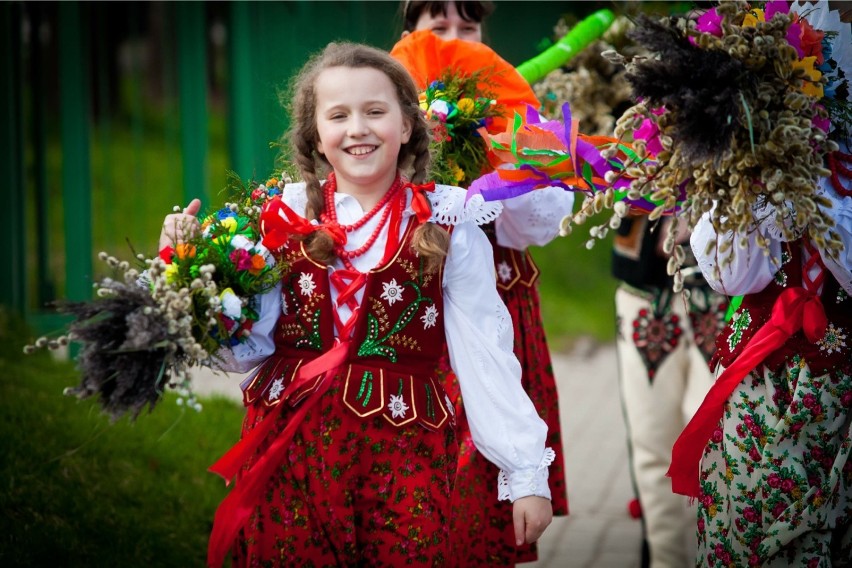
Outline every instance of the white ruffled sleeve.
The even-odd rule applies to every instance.
[[[694,255],[706,281],[717,292],[731,296],[760,292],[770,283],[781,264],[781,241],[769,236],[769,255],[764,254],[756,242],[757,232],[753,231],[747,235],[747,244],[745,248],[740,247],[740,235],[732,232],[719,236],[713,228],[709,212],[704,214],[694,228],[690,238],[690,244]],[[724,253],[718,253],[718,246],[725,240],[733,240],[733,246]],[[733,258],[728,261],[733,251]],[[718,265],[719,275],[715,270]],[[709,243],[716,243],[715,247]]]
[[[217,354],[217,366],[226,372],[244,373],[248,372],[274,353],[275,347],[273,338],[276,324],[281,313],[281,285],[279,282],[274,288],[265,293],[254,296],[255,308],[260,317],[254,324],[248,338],[243,342],[235,345],[230,348],[221,348]]]
[[[484,456],[502,470],[498,482],[498,498],[514,500],[533,495],[550,498],[547,467],[554,458],[553,450],[545,448],[547,428],[521,385],[521,367],[513,352],[513,328],[510,315],[497,292],[490,244],[482,231],[468,222],[454,227],[444,275],[444,302],[446,334],[451,364],[459,379],[466,413],[475,445]]]
[[[827,212],[833,219],[835,223],[834,229],[838,234],[843,245],[842,249],[837,253],[837,257],[833,258],[825,252],[821,254],[824,264],[845,291],[852,295],[852,196],[840,196],[830,186],[829,178],[822,178],[821,183],[823,193],[832,203],[832,207]]]
[[[574,201],[574,193],[558,187],[547,187],[502,201],[503,211],[495,222],[497,243],[505,247],[522,250],[534,245],[543,246],[558,236],[561,220],[572,213]]]
[[[477,225],[481,225],[496,220],[503,209],[503,205],[499,201],[486,202],[480,194],[467,199],[467,191],[459,187],[436,184],[434,190],[428,194],[432,207],[431,221],[446,225],[457,225],[462,223],[471,222]],[[406,213],[412,214],[410,203]]]

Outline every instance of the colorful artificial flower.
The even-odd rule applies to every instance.
[[[133,419],[146,407],[151,408],[160,400],[167,385],[177,388],[191,407],[200,408],[191,391],[190,367],[200,365],[217,366],[221,347],[245,341],[259,315],[254,306],[254,297],[273,288],[288,267],[282,262],[278,262],[260,242],[259,218],[263,205],[281,189],[276,178],[267,181],[271,188],[261,185],[246,187],[238,181],[231,189],[232,201],[203,219],[204,230],[183,243],[166,247],[137,267],[101,253],[100,258],[117,273],[98,282],[96,298],[90,301],[65,304],[59,309],[74,316],[64,343],[70,340],[81,344],[78,366],[81,372],[81,384],[66,391],[80,398],[97,396],[103,409],[115,419],[128,413]]]

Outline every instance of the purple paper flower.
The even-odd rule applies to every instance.
[[[634,133],[634,139],[641,139],[646,141],[646,148],[650,154],[655,156],[661,152],[663,148],[660,142],[660,131],[657,125],[650,119],[646,118]]]
[[[715,8],[712,8],[700,16],[697,20],[696,30],[700,32],[710,34],[716,37],[722,37],[722,30],[721,25],[722,17],[717,12]]]
[[[788,2],[785,0],[773,0],[766,3],[765,8],[764,6],[765,21],[770,21],[776,13],[788,14],[790,10]]]

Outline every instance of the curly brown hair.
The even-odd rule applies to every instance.
[[[318,152],[316,81],[321,72],[334,67],[369,68],[378,70],[386,75],[394,86],[403,117],[412,127],[410,139],[401,146],[397,164],[402,171],[411,170],[410,180],[421,184],[425,179],[430,159],[430,132],[419,106],[418,91],[406,69],[388,54],[383,51],[361,44],[342,42],[332,43],[311,57],[295,78],[289,110],[291,125],[287,135],[293,159],[305,183],[308,200],[306,214],[309,219],[318,219],[324,208],[324,202],[320,177],[332,168],[323,155]],[[445,230],[431,223],[424,223],[416,229],[412,245],[426,262],[428,270],[436,270],[440,265],[449,247],[449,236]],[[316,260],[328,263],[334,260],[333,241],[325,231],[316,231],[304,242],[309,253]]]

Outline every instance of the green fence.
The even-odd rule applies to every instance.
[[[246,178],[271,174],[278,150],[275,144],[288,125],[279,99],[290,77],[311,53],[336,39],[359,41],[388,50],[399,36],[398,2],[291,2],[3,2],[0,6],[0,107],[5,111],[0,126],[0,165],[6,173],[7,215],[5,234],[10,268],[0,272],[0,302],[24,314],[40,333],[61,326],[49,303],[59,298],[77,300],[89,298],[92,280],[104,272],[96,258],[100,249],[128,259],[132,249],[151,255],[162,218],[175,205],[201,196],[208,204],[224,186],[228,169]],[[515,65],[534,55],[562,13],[586,14],[603,3],[544,2],[499,2],[486,31],[493,47]]]

